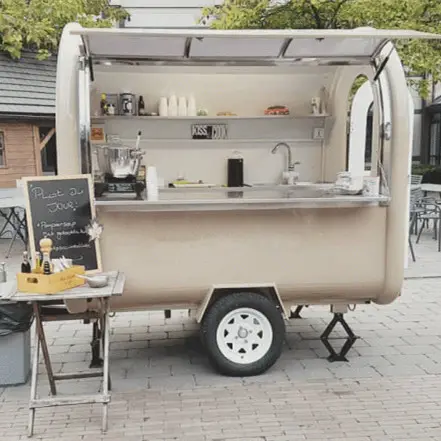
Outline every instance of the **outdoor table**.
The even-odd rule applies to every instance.
[[[427,193],[430,192],[439,193],[440,197],[441,195],[441,185],[439,184],[438,184],[422,183],[424,184],[420,184],[421,189],[424,193],[426,197],[427,195]]]
[[[26,220],[25,203],[24,198],[12,194],[5,196],[0,193],[0,217],[3,218],[5,222],[0,232],[0,238],[3,234],[9,225],[12,229],[12,236],[6,257],[9,257],[13,244],[18,236],[22,240],[25,245],[27,245],[27,235]]]
[[[126,278],[122,272],[111,272],[109,276],[109,285],[103,288],[91,288],[86,284],[79,287],[54,294],[42,294],[24,293],[17,291],[15,282],[8,282],[0,285],[3,291],[0,295],[1,299],[16,302],[32,302],[35,319],[35,346],[32,364],[31,389],[29,407],[29,414],[28,437],[33,436],[36,408],[55,407],[65,405],[72,405],[102,403],[103,407],[102,426],[102,431],[106,433],[108,424],[108,406],[110,402],[109,347],[110,328],[109,323],[109,303],[112,296],[122,295]],[[54,374],[52,367],[43,325],[44,321],[67,320],[83,319],[96,319],[100,321],[101,327],[100,340],[103,350],[103,359],[102,368],[97,370],[72,373]],[[57,397],[56,381],[73,379],[102,377],[102,388],[101,393],[81,396],[77,395]],[[47,301],[64,301],[77,299],[97,300],[97,311],[87,311],[83,313],[51,315],[46,316],[42,307]],[[42,351],[52,397],[48,398],[37,398],[38,373],[40,346]]]

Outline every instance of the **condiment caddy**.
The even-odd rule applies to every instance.
[[[21,268],[21,272],[17,274],[17,290],[24,293],[53,294],[83,285],[85,282],[83,278],[76,276],[81,276],[85,274],[85,266],[73,265],[71,260],[63,258],[51,260],[50,255],[53,244],[51,238],[44,238],[39,241],[40,248],[40,252],[36,252],[33,269],[29,260],[27,252],[24,253]]]

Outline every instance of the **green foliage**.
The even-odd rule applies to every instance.
[[[429,172],[437,171],[438,173],[440,172],[440,168],[433,165],[425,164],[412,164],[412,175],[424,175]]]
[[[227,0],[220,6],[204,8],[202,21],[212,18],[211,27],[218,29],[245,29],[249,28],[266,29],[349,29],[362,26],[371,26],[376,28],[399,29],[411,29],[428,32],[441,33],[441,1],[436,0],[279,0]],[[436,41],[414,40],[409,42],[405,41],[396,42],[403,63],[409,70],[409,76],[418,76],[429,75],[435,83],[441,81],[441,43]],[[429,85],[426,79],[415,84],[422,96],[427,97],[429,90]]]
[[[38,59],[47,58],[57,48],[63,27],[70,22],[77,22],[86,27],[110,27],[116,22],[128,16],[127,12],[120,8],[110,7],[108,0],[0,0],[0,50],[7,53],[14,58],[19,58],[23,48],[38,50]]]

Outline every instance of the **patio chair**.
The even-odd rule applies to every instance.
[[[423,176],[421,175],[411,175],[411,185],[417,185],[421,184]]]
[[[429,226],[429,221],[432,220],[434,227],[434,237],[438,242],[438,252],[441,252],[441,207],[438,203],[434,202],[425,203],[425,213],[417,213],[418,220],[422,221],[420,229],[417,238],[416,243],[419,243],[420,238],[425,225]]]
[[[426,210],[425,202],[432,202],[433,200],[425,197],[421,188],[414,188],[416,189],[411,189],[410,193],[409,216],[410,230],[410,234],[418,234],[418,228],[419,214],[424,214]]]
[[[411,254],[411,255],[413,262],[416,262],[416,257],[413,246],[411,239],[410,233],[409,232],[408,239],[408,244]]]

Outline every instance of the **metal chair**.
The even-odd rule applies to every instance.
[[[416,262],[416,257],[411,238],[411,234],[418,234],[416,243],[418,243],[424,226],[429,226],[429,221],[431,218],[432,212],[430,207],[436,205],[436,201],[432,198],[424,196],[424,191],[419,187],[411,189],[410,193],[409,216],[409,228],[408,243],[413,261]],[[418,223],[421,219],[423,223],[420,230],[418,232]]]
[[[424,214],[424,208],[419,206],[420,201],[423,199],[422,189],[419,188],[411,190],[410,194],[409,217],[409,225],[408,244],[411,254],[413,262],[417,261],[411,238],[412,233],[417,234],[418,230],[418,222],[419,214]]]
[[[424,203],[427,202],[432,201],[432,199],[425,198],[423,192],[421,188],[415,188],[410,191],[409,217],[410,227],[410,234],[418,234],[418,225],[419,215],[425,213],[426,209]]]
[[[423,176],[421,175],[411,175],[411,185],[417,185],[421,184]]]
[[[433,202],[425,202],[425,212],[417,214],[418,220],[423,221],[419,230],[417,238],[416,243],[419,243],[420,238],[425,225],[429,226],[429,221],[432,220],[434,227],[434,239],[438,241],[438,252],[441,252],[441,207],[439,203]]]

